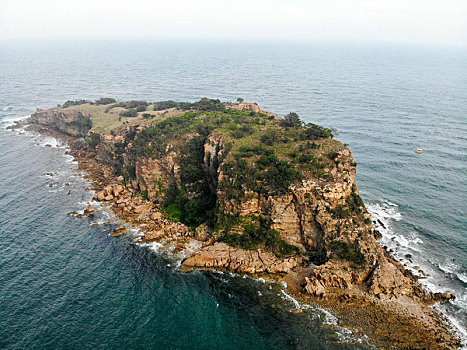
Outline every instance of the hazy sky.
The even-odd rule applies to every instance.
[[[467,0],[239,0],[172,0],[156,1],[130,0],[126,1],[112,0],[0,0],[0,39],[76,37],[215,38],[310,40],[367,41],[381,41],[467,46]]]

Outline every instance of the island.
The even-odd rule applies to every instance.
[[[451,333],[444,318],[430,306],[437,302],[447,302],[453,295],[445,293],[428,293],[417,281],[420,277],[407,270],[378,242],[379,234],[375,229],[355,182],[356,164],[349,147],[334,139],[334,130],[311,123],[305,124],[295,112],[282,117],[263,110],[255,103],[231,103],[205,98],[193,103],[169,101],[156,102],[136,101],[118,102],[111,98],[102,98],[96,101],[70,101],[49,110],[38,110],[27,119],[18,122],[14,127],[25,127],[65,139],[71,148],[71,153],[91,178],[95,192],[94,199],[108,205],[123,221],[139,227],[144,234],[135,243],[158,242],[183,259],[180,269],[186,271],[201,269],[226,271],[285,283],[288,293],[303,303],[328,309],[339,318],[340,325],[358,330],[376,344],[404,348],[452,349],[460,346],[459,340]],[[81,216],[94,215],[94,208],[90,205]],[[125,233],[125,227],[118,227],[112,235],[117,236]]]

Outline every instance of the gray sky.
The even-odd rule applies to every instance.
[[[129,1],[109,0],[0,0],[0,39],[20,39],[78,37],[155,38],[219,38],[305,40],[326,40],[356,42],[394,42],[462,46],[467,47],[467,0],[238,0],[171,0],[157,1],[133,0]]]

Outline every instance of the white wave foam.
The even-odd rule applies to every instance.
[[[66,147],[66,143],[63,141],[59,139],[55,138],[51,136],[41,135],[39,135],[34,138],[34,142],[38,145],[42,147],[64,148]]]
[[[11,126],[17,124],[14,122],[29,118],[32,115],[25,115],[27,116],[18,117],[18,116],[2,118],[0,121],[2,125],[5,129],[9,126]],[[4,111],[6,111],[5,109]]]
[[[449,261],[447,257],[444,262],[437,265],[443,271],[447,273],[453,274],[457,272],[461,267],[460,265],[453,261]]]
[[[281,290],[282,296],[283,294],[283,299],[285,299],[292,302],[294,305],[296,309],[301,309],[300,303],[294,298],[288,294],[283,290]]]
[[[398,210],[398,206],[392,203],[386,202],[382,203],[372,203],[367,206],[368,210],[372,216],[375,227],[382,235],[380,243],[392,250],[392,255],[416,275],[420,274],[420,269],[424,272],[423,279],[418,281],[429,291],[434,293],[439,292],[446,292],[456,294],[456,299],[449,303],[462,310],[458,313],[442,305],[437,305],[436,308],[448,319],[452,329],[458,334],[463,343],[467,345],[467,337],[465,328],[465,324],[462,320],[465,316],[465,312],[467,309],[467,291],[451,290],[449,281],[455,276],[465,283],[467,280],[467,275],[460,271],[461,265],[449,258],[439,261],[440,257],[432,254],[428,254],[424,250],[423,241],[416,230],[410,231],[396,232],[394,228],[394,223],[402,219],[402,215]]]
[[[465,273],[458,273],[456,274],[457,276],[462,282],[467,283],[467,274]]]

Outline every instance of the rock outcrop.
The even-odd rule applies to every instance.
[[[232,247],[224,243],[215,243],[208,246],[204,249],[195,253],[184,261],[182,266],[182,270],[190,270],[194,268],[209,269],[215,269],[243,274],[261,275],[262,274],[287,274],[294,268],[300,265],[301,259],[296,257],[291,257],[283,259],[279,259],[271,253],[260,250],[254,251],[249,251]]]
[[[54,109],[50,110],[39,110],[31,115],[31,117],[18,123],[20,125],[29,125],[33,127],[45,127],[50,129],[55,132],[63,134],[72,137],[85,137],[90,129],[92,128],[92,124],[90,116],[86,116],[82,112],[74,110],[57,110]]]

